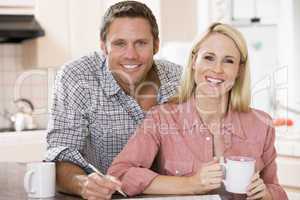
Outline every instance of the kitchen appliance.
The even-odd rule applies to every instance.
[[[0,43],[15,43],[22,42],[23,40],[36,38],[45,35],[45,32],[36,19],[34,15],[26,15],[12,14],[8,15],[4,14],[0,14]]]
[[[33,110],[34,112],[34,107],[32,103],[27,99],[21,98],[14,101],[16,108],[16,113],[11,116],[11,120],[14,124],[14,127],[15,131],[19,131],[26,130],[35,129],[36,127],[36,125],[32,116]]]

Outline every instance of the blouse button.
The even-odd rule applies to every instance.
[[[175,172],[176,175],[179,175],[179,171],[177,169]]]
[[[210,139],[210,137],[206,137],[206,140],[209,141]]]

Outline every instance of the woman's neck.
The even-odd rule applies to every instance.
[[[221,119],[224,117],[227,111],[228,103],[228,93],[225,95],[218,97],[207,97],[204,95],[196,92],[195,97],[196,95],[196,106],[198,113],[202,120],[206,125],[211,125],[220,124]]]

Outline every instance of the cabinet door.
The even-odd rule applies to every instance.
[[[29,66],[37,66],[42,67],[59,66],[61,65],[71,58],[70,53],[70,43],[69,34],[70,30],[69,19],[69,0],[43,0],[39,1],[36,1],[35,7],[35,16],[42,27],[45,31],[45,36],[34,40],[25,41],[23,44],[23,59],[24,65]]]
[[[27,131],[25,132],[18,132],[1,133],[0,138],[0,162],[23,162],[42,161],[44,158],[47,146],[46,141],[46,131]]]
[[[256,17],[260,18],[262,24],[266,23],[267,24],[276,24],[279,16],[279,8],[280,0],[242,0],[244,1],[237,0],[233,0],[232,3],[232,9],[233,7],[232,14],[232,19],[237,21],[242,20],[249,20]]]
[[[285,157],[281,156],[277,158],[278,171],[278,175],[280,184],[284,186],[289,187],[300,189],[300,178],[299,180],[300,174],[300,158],[292,157]]]
[[[79,1],[71,1],[69,6],[69,19],[70,29],[69,33],[70,45],[70,52],[72,59],[79,57],[95,50],[99,50],[100,44],[100,30],[99,32],[102,17],[103,13],[103,2],[99,0]]]

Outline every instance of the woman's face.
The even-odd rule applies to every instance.
[[[202,95],[205,97],[218,98],[227,94],[231,90],[238,75],[239,71],[241,56],[239,51],[233,40],[225,35],[218,33],[213,33],[206,38],[199,47],[196,57],[193,64],[194,73],[194,77],[197,87],[197,95]]]

